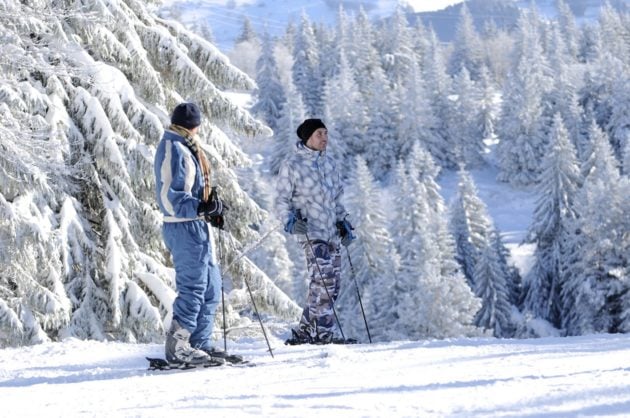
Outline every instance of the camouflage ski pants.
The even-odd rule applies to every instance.
[[[312,247],[307,243],[303,243],[306,255],[310,281],[306,303],[298,328],[299,334],[312,340],[331,340],[336,326],[332,303],[336,300],[339,293],[340,285],[341,257],[338,245],[318,240],[311,241]],[[329,294],[332,300],[329,299]]]

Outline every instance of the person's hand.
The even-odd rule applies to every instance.
[[[289,218],[284,228],[286,232],[293,234],[306,234],[308,231],[307,219],[303,219],[300,214],[298,210],[298,212],[290,212]]]
[[[206,217],[206,222],[210,223],[210,225],[216,228],[223,230],[225,225],[224,215],[213,215],[215,216]]]
[[[339,234],[341,238],[341,243],[346,247],[348,247],[356,237],[352,233],[353,228],[349,221],[345,219],[336,222],[336,226]]]
[[[215,198],[208,201],[200,201],[198,208],[198,215],[204,217],[209,222],[208,218],[214,216],[222,216],[224,207],[222,200]]]
[[[198,209],[198,215],[203,217],[205,221],[211,224],[211,226],[221,229],[224,229],[224,215],[223,217],[224,210],[228,209],[226,205],[219,198],[215,187],[213,187],[209,200],[200,202]]]

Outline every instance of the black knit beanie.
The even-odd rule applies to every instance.
[[[306,143],[315,130],[322,128],[327,129],[323,122],[319,119],[306,119],[297,129],[297,136],[301,139],[302,143],[306,144]]]
[[[181,126],[187,129],[193,129],[201,124],[201,113],[198,107],[195,103],[180,103],[174,108],[171,118],[171,123],[177,125]]]

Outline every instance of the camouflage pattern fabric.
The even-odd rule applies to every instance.
[[[341,263],[340,249],[338,245],[319,240],[311,241],[312,249],[308,242],[304,243],[310,280],[306,304],[297,331],[298,336],[309,342],[331,342],[334,332],[337,328],[332,305],[339,295]],[[333,299],[331,304],[329,296]]]

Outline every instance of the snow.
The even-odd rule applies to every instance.
[[[225,367],[188,371],[148,372],[145,357],[163,357],[163,345],[73,340],[0,350],[0,402],[4,416],[142,416],[318,417],[322,415],[352,417],[515,417],[630,416],[630,392],[627,387],[630,376],[630,335],[599,335],[529,339],[464,338],[442,340],[404,341],[356,345],[284,346],[291,323],[265,323],[275,357],[269,356],[266,343],[257,323],[252,323],[246,338],[233,331],[227,351],[240,354],[255,363],[255,367]],[[520,245],[531,218],[535,200],[534,191],[516,189],[496,181],[496,169],[487,168],[471,171],[481,197],[511,250],[513,260],[524,274],[530,263],[533,246]],[[446,170],[440,177],[441,193],[447,202],[455,195],[457,174]],[[215,336],[218,347],[223,347],[220,327]],[[237,101],[246,106],[246,96]]]
[[[226,416],[312,416],[377,417],[485,416],[493,417],[630,416],[630,335],[597,335],[516,340],[487,338],[409,341],[341,346],[284,346],[291,324],[269,324],[274,357],[269,356],[264,336],[235,337],[229,343],[229,351],[243,355],[255,363],[256,367],[238,368],[228,366],[203,370],[162,372],[148,372],[145,357],[163,357],[163,344],[137,344],[107,341],[84,341],[72,338],[28,347],[0,349],[0,402],[4,416]],[[531,266],[533,246],[522,244],[532,217],[536,196],[532,190],[518,189],[496,182],[496,169],[486,168],[471,171],[482,199],[511,252],[512,259],[524,277]],[[219,41],[240,32],[244,13],[281,31],[286,27],[287,14],[305,11],[321,17],[325,8],[330,19],[334,19],[336,8],[326,6],[324,1],[292,0],[292,7],[277,7],[280,2],[241,0],[233,2],[246,11],[214,13],[225,25],[225,35],[213,27]],[[184,18],[203,16],[214,3],[225,5],[226,1],[206,1],[202,8],[196,1],[177,1],[183,5]],[[174,296],[172,289],[157,286],[156,277],[146,274],[140,278],[167,307]],[[442,194],[447,202],[455,195],[457,180],[456,172],[445,172],[439,179]],[[457,1],[408,1],[416,11],[430,3],[434,11]],[[230,99],[245,109],[252,103],[250,95],[227,92]],[[372,11],[383,10],[396,2],[374,0]],[[119,271],[121,259],[113,255],[107,271]],[[105,83],[118,79],[114,73],[108,73]],[[74,211],[68,202],[65,209],[72,218]],[[531,326],[546,327],[545,323],[532,321]],[[96,121],[105,120],[98,114],[93,114]],[[263,15],[273,11],[284,15]],[[221,344],[220,332],[215,340]]]
[[[259,416],[307,417],[314,416],[374,417],[487,416],[497,417],[626,416],[630,413],[630,391],[626,388],[630,374],[630,335],[596,335],[578,337],[523,340],[459,339],[440,341],[401,341],[368,345],[284,346],[281,339],[273,337],[274,359],[267,353],[264,339],[229,342],[229,349],[254,361],[256,367],[238,368],[227,366],[200,370],[163,372],[147,371],[145,356],[162,356],[162,346],[74,340],[0,351],[0,400],[4,416],[228,416],[232,417]]]

